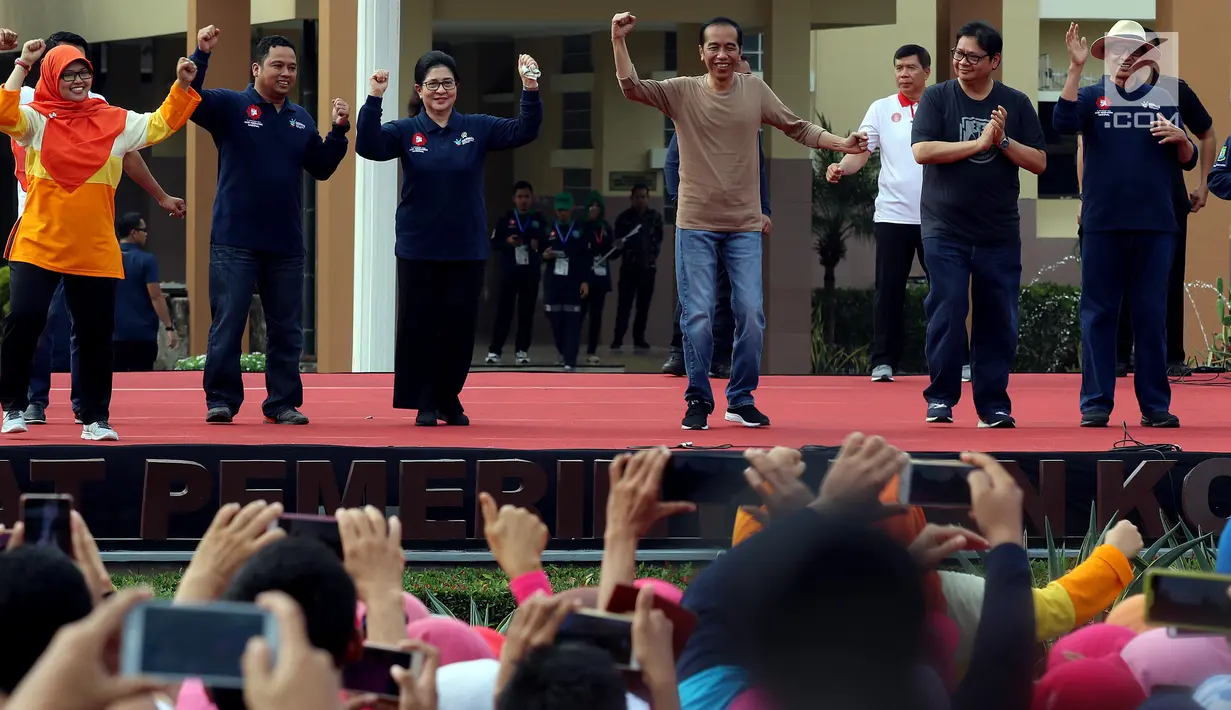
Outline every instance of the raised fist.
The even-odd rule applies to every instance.
[[[837,183],[845,175],[844,170],[840,163],[832,163],[827,167],[826,174],[826,178],[829,183]]]
[[[334,125],[344,126],[349,124],[350,108],[347,102],[339,98],[335,98],[332,103],[332,121]]]
[[[18,35],[15,31],[7,29],[0,29],[0,52],[7,52],[19,48]]]
[[[21,59],[28,64],[32,65],[40,59],[46,50],[46,45],[43,39],[35,39],[26,42],[21,51]]]
[[[383,96],[389,85],[390,73],[388,70],[377,70],[370,76],[370,95],[379,97]]]
[[[210,53],[219,40],[222,31],[212,24],[199,30],[197,37],[198,43],[198,49],[206,53]]]
[[[612,20],[612,39],[620,39],[625,37],[634,29],[636,22],[636,18],[631,13],[623,12],[614,16]]]
[[[523,82],[523,87],[527,89],[537,89],[538,85],[538,80],[541,75],[541,69],[534,58],[526,54],[519,55],[518,66],[518,70]]]
[[[177,80],[182,85],[181,88],[186,88],[190,86],[197,76],[198,70],[197,65],[187,58],[182,57],[178,60],[177,69]]]

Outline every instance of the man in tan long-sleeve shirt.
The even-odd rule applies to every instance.
[[[716,298],[717,263],[720,257],[730,273],[735,334],[731,376],[727,388],[727,421],[751,427],[769,426],[770,420],[755,407],[753,394],[758,382],[765,320],[762,303],[761,238],[765,223],[761,212],[758,134],[762,123],[771,125],[804,146],[856,153],[867,151],[867,136],[857,132],[844,139],[794,115],[759,77],[735,72],[741,58],[743,34],[737,23],[727,18],[714,18],[701,29],[699,51],[708,73],[698,77],[679,77],[660,82],[638,78],[625,41],[637,21],[630,13],[620,13],[612,19],[612,39],[617,77],[625,97],[658,109],[675,121],[680,157],[680,182],[676,223],[676,275],[680,301],[685,361],[689,381],[685,396],[688,406],[682,429],[706,429],[715,403],[708,376],[713,352],[712,321]]]

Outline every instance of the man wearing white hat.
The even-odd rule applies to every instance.
[[[1121,304],[1127,297],[1133,323],[1136,357],[1134,384],[1144,427],[1179,427],[1179,419],[1170,412],[1170,385],[1167,377],[1166,328],[1167,287],[1177,229],[1172,176],[1176,163],[1190,171],[1197,163],[1197,149],[1184,131],[1175,96],[1150,80],[1158,76],[1160,38],[1153,37],[1134,21],[1119,21],[1090,47],[1074,23],[1065,36],[1071,62],[1066,83],[1053,113],[1053,125],[1058,134],[1082,133],[1084,154],[1082,214],[1082,296],[1080,306],[1082,336],[1081,426],[1106,427],[1113,409],[1116,374],[1116,331]],[[1088,56],[1106,61],[1105,75],[1093,86],[1077,88]]]

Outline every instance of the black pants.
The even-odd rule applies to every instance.
[[[39,338],[43,331],[54,292],[62,278],[67,305],[72,321],[72,330],[80,353],[80,369],[77,382],[77,393],[80,398],[80,415],[84,425],[108,420],[112,385],[112,336],[114,317],[116,279],[59,274],[28,263],[10,262],[10,311],[4,322],[0,351],[0,401],[5,411],[23,411],[27,408],[32,361]]]
[[[920,226],[877,222],[874,228],[876,285],[874,311],[874,338],[871,360],[872,367],[887,365],[896,369],[903,353],[903,322],[907,281],[917,254],[921,266],[927,274]]]
[[[533,323],[539,287],[539,277],[535,267],[523,267],[513,271],[506,269],[502,270],[497,309],[489,352],[500,355],[508,336],[516,312],[517,326],[515,346],[517,352],[528,352],[532,341]]]
[[[1189,208],[1188,203],[1176,204],[1178,230],[1174,242],[1173,257],[1167,285],[1166,306],[1166,350],[1168,363],[1183,363],[1187,360],[1184,341],[1184,319],[1188,300],[1185,288],[1186,266],[1186,239]],[[1117,334],[1117,365],[1128,366],[1133,352],[1134,338],[1128,298],[1126,296],[1120,312]]]
[[[733,347],[735,326],[731,303],[731,284],[729,274],[720,256],[718,260],[718,268],[716,284],[716,300],[713,324],[713,335],[714,341],[712,362],[730,363]],[[670,348],[672,353],[683,354],[681,323],[682,306],[677,297],[673,322],[673,335]]]
[[[590,292],[582,303],[583,317],[588,319],[587,355],[596,355],[601,336],[602,321],[607,291],[597,289]]]
[[[144,372],[153,371],[158,352],[158,341],[112,341],[114,372]]]
[[[552,329],[554,342],[557,349],[565,366],[570,367],[576,367],[580,346],[581,326],[584,306],[578,305],[548,305],[547,315]]]
[[[394,390],[393,403],[394,408],[434,411],[447,415],[460,415],[464,411],[459,397],[468,375],[474,348],[476,324],[485,266],[485,261],[429,261],[398,258],[398,268]]]
[[[632,331],[634,346],[644,347],[648,344],[646,338],[647,321],[656,278],[656,269],[645,267],[630,267],[626,266],[621,269],[618,285],[618,296],[616,320],[612,343],[613,348],[621,347],[629,325],[629,317],[636,301],[636,308]]]

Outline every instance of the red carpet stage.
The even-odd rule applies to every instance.
[[[681,431],[684,379],[661,375],[532,373],[475,373],[462,397],[473,427],[413,427],[414,413],[391,408],[392,374],[305,375],[305,412],[313,421],[306,427],[268,425],[262,422],[263,375],[246,375],[248,402],[233,425],[207,425],[199,371],[116,375],[111,420],[123,439],[117,444],[82,443],[68,405],[68,375],[55,375],[48,424],[0,439],[0,521],[14,522],[20,492],[71,492],[105,546],[115,550],[190,549],[223,501],[278,498],[292,511],[312,513],[365,502],[397,508],[411,549],[481,549],[474,522],[476,493],[489,490],[509,503],[534,506],[553,530],[553,549],[594,549],[602,536],[608,460],[628,447],[689,444],[666,479],[664,496],[698,501],[700,512],[656,531],[649,545],[718,547],[728,540],[734,506],[749,501],[738,448],[783,445],[804,448],[810,482],[816,485],[846,433],[878,433],[914,455],[950,456],[969,448],[997,454],[1027,487],[1026,506],[1033,534],[1041,532],[1045,516],[1058,537],[1084,535],[1093,502],[1102,521],[1117,512],[1140,523],[1148,537],[1162,533],[1161,511],[1172,522],[1181,513],[1193,529],[1214,530],[1231,514],[1231,453],[1227,425],[1231,404],[1231,380],[1206,375],[1174,387],[1174,411],[1185,424],[1179,431],[1140,428],[1130,379],[1119,380],[1120,407],[1107,430],[1082,430],[1077,425],[1078,376],[1014,375],[1011,387],[1019,429],[978,430],[968,384],[954,425],[924,424],[923,378],[908,377],[891,384],[873,384],[863,377],[765,377],[756,402],[774,420],[771,429],[754,430],[723,422],[721,403],[708,431]],[[1139,449],[1114,448],[1124,437],[1123,420]]]

